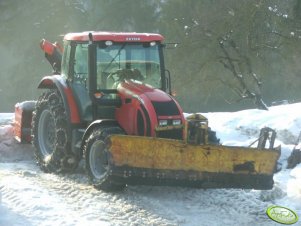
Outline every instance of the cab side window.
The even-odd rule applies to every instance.
[[[74,58],[74,73],[73,78],[74,82],[86,84],[88,75],[88,61],[87,63],[88,57],[88,51],[87,44],[77,44],[76,46]]]
[[[68,77],[69,71],[69,65],[70,55],[70,51],[71,47],[69,42],[64,42],[64,50],[62,62],[62,75]]]

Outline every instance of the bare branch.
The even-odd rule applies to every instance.
[[[243,70],[244,72],[243,65],[246,65],[246,70],[247,75],[251,77],[255,82],[259,89],[259,91],[262,84],[255,73],[253,73],[252,67],[250,59],[246,56],[241,54],[235,43],[233,39],[230,38],[230,34],[219,38],[219,45],[225,57],[219,58],[219,62],[226,68],[231,71],[233,75],[239,84],[238,88],[227,83],[227,86],[237,94],[242,99],[252,99],[258,108],[268,110],[268,109],[263,100],[260,93],[256,94],[250,91],[250,89],[244,79]],[[233,51],[237,54],[239,58],[237,59],[231,57],[229,51],[226,49],[225,44],[227,42]],[[235,63],[237,64],[240,70],[238,71]],[[226,84],[226,81],[221,80],[222,83]]]

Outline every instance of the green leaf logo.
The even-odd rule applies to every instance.
[[[266,212],[270,219],[271,219],[276,222],[287,225],[296,223],[298,221],[298,217],[296,213],[290,209],[285,207],[277,206],[271,206],[270,208],[269,206]]]

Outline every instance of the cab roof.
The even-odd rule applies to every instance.
[[[164,37],[163,36],[159,34],[149,33],[143,33],[127,32],[123,33],[119,32],[114,32],[94,31],[84,31],[86,32],[74,33],[69,33],[64,36],[64,40],[75,41],[89,41],[89,33],[92,33],[93,41],[107,41],[107,40],[115,42],[144,42],[159,41],[163,41]]]

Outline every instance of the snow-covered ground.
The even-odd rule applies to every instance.
[[[268,191],[233,189],[200,189],[165,187],[130,186],[123,192],[111,194],[96,190],[89,185],[82,169],[71,175],[55,175],[43,173],[35,163],[32,146],[16,143],[13,138],[13,114],[0,114],[0,226],[25,225],[29,226],[40,225],[163,225],[179,225],[183,226],[214,225],[280,225],[268,218],[265,213],[266,209],[271,205],[280,205],[292,209],[301,217],[301,163],[293,169],[286,169],[286,161],[292,150],[301,129],[301,103],[271,107],[269,111],[253,110],[248,110],[231,113],[208,113],[204,114],[209,120],[211,128],[216,131],[223,144],[249,146],[258,136],[259,129],[266,126],[276,129],[278,134],[276,144],[282,146],[282,152],[280,160],[282,164],[282,170],[274,176],[275,185],[273,189]]]

